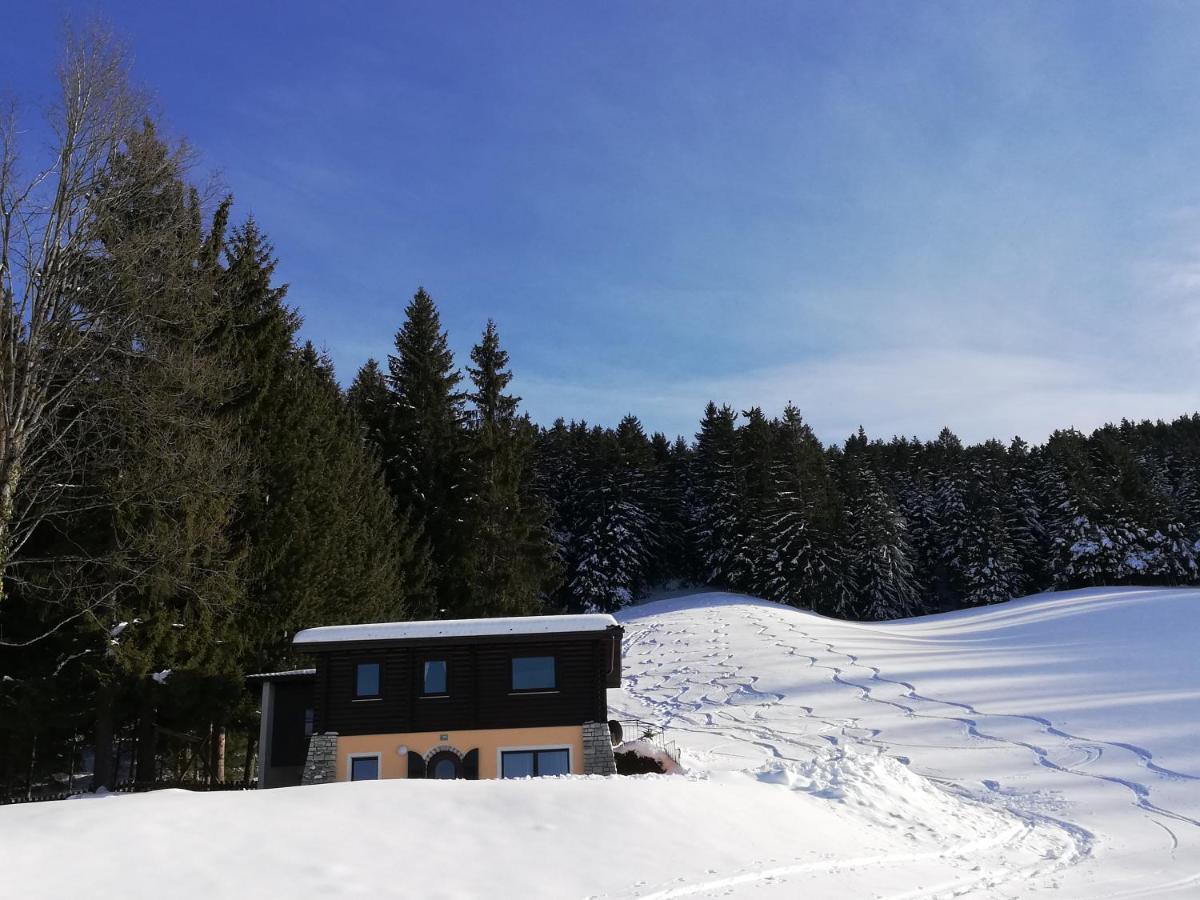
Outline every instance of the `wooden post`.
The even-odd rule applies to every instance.
[[[216,771],[217,728],[215,722],[209,722],[209,739],[204,741],[204,783],[210,787],[215,779]]]
[[[216,728],[214,736],[215,779],[215,783],[219,784],[223,784],[225,780],[226,733],[225,725],[221,725]]]
[[[32,739],[30,753],[26,782],[26,800],[32,800],[32,792],[37,755],[37,735],[35,734]]]
[[[118,787],[123,783],[132,782],[133,758],[132,754],[133,748],[125,731],[126,723],[122,723],[117,734],[114,771],[114,786]],[[124,782],[122,780],[122,764],[125,758],[125,775]],[[126,760],[126,750],[130,751]]]
[[[113,719],[115,692],[111,685],[107,684],[101,687],[97,700],[96,717],[94,727],[94,762],[92,788],[93,793],[103,787],[111,791],[115,783],[113,752]]]
[[[156,714],[153,691],[153,683],[148,676],[141,687],[139,698],[139,712],[136,742],[136,774],[134,780],[140,784],[152,785],[157,779],[157,737]]]
[[[242,785],[247,788],[251,785],[252,773],[255,769],[255,753],[257,738],[257,730],[251,730],[247,735],[245,758],[242,777]]]

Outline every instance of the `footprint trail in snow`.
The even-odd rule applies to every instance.
[[[1186,895],[1200,886],[1200,775],[1176,753],[1169,763],[1138,730],[1121,730],[1117,719],[1070,710],[1068,722],[1032,688],[1060,682],[1079,690],[1074,673],[1057,659],[1054,642],[1044,639],[1040,653],[1030,653],[1028,635],[1087,622],[1082,616],[1144,615],[1145,592],[1092,595],[1076,593],[1006,605],[1004,627],[994,627],[992,610],[877,626],[841,622],[735,595],[705,594],[635,608],[624,614],[627,714],[662,723],[700,769],[753,769],[766,763],[800,767],[820,757],[845,751],[895,759],[964,801],[1004,810],[1027,827],[1009,842],[1048,841],[1047,859],[1011,870],[1007,875],[944,888],[950,895],[1024,896],[1033,883],[1071,897]],[[1010,688],[997,703],[995,686],[976,676],[977,660],[996,658]],[[1081,692],[1079,697],[1054,698],[1058,706],[1096,708],[1095,695]],[[726,876],[729,889],[748,882],[749,872]],[[1039,605],[1065,601],[1061,616],[1049,615]],[[1120,629],[1099,630],[1099,639],[1121,641]],[[1030,658],[1031,672],[1022,673],[1019,651]],[[1028,623],[1009,610],[1029,607]],[[671,896],[687,896],[692,888],[677,887]]]

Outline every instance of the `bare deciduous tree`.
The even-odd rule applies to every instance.
[[[58,73],[60,96],[48,115],[55,142],[46,165],[24,172],[18,144],[22,136],[14,105],[0,123],[0,603],[15,556],[41,523],[70,503],[77,481],[80,443],[96,439],[81,427],[85,414],[94,414],[82,397],[97,378],[96,365],[116,348],[128,343],[139,297],[124,288],[119,277],[89,278],[103,252],[99,230],[109,210],[123,201],[110,187],[109,171],[129,136],[144,116],[145,104],[129,84],[125,50],[100,25],[69,33]]]

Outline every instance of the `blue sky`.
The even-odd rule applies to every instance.
[[[610,423],[633,411],[652,429],[691,435],[707,399],[776,411],[794,400],[822,437],[839,441],[861,423],[871,434],[932,436],[945,424],[967,439],[1043,437],[1056,426],[1090,427],[1118,418],[1169,417],[1200,408],[1200,66],[1200,5],[1184,3],[595,3],[240,3],[15,4],[6,14],[0,86],[35,101],[47,97],[62,15],[102,14],[131,42],[137,79],[155,92],[170,134],[186,137],[197,152],[196,177],[225,184],[271,235],[307,336],[328,350],[346,384],[367,356],[385,357],[409,296],[423,284],[437,300],[461,363],[489,315],[498,321],[527,409],[542,423],[560,416]]]

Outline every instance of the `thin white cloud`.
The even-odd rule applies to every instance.
[[[1088,430],[1126,416],[1169,419],[1200,407],[1200,392],[1192,385],[1146,386],[1127,379],[1127,374],[1101,359],[1068,359],[983,351],[935,350],[842,355],[823,361],[771,367],[724,376],[681,379],[655,384],[660,380],[634,372],[612,372],[606,383],[573,383],[521,377],[517,386],[527,407],[537,420],[547,423],[562,414],[610,424],[629,411],[640,416],[648,428],[693,435],[704,406],[710,399],[742,409],[755,404],[774,414],[793,401],[825,441],[840,441],[862,424],[872,436],[913,435],[930,439],[945,425],[967,440],[1008,439],[1016,435],[1038,442],[1057,428],[1072,427]]]

